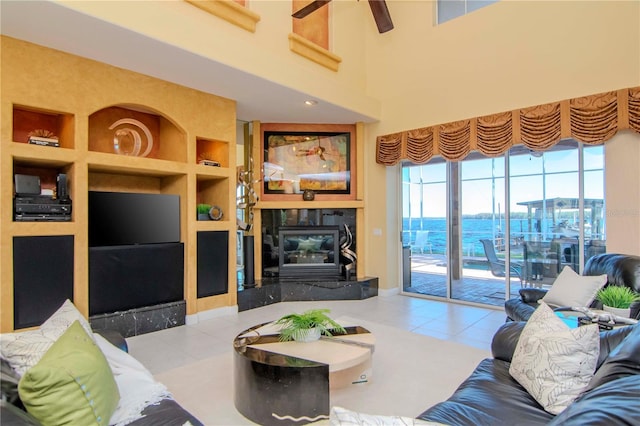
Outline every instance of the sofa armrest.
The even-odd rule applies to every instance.
[[[521,333],[527,323],[520,321],[514,321],[512,322],[507,322],[500,327],[495,334],[492,340],[491,349],[493,357],[502,361],[511,362],[512,357]]]
[[[520,296],[522,301],[527,304],[536,303],[546,295],[547,291],[546,289],[532,288],[521,288],[519,291]]]

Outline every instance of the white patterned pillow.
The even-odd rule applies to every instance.
[[[542,302],[527,322],[516,345],[509,372],[547,412],[557,415],[572,403],[586,387],[594,374],[599,354],[599,327],[594,324],[571,329],[562,321],[546,303]]]
[[[95,341],[91,328],[88,322],[68,298],[55,313],[42,324],[40,328],[28,331],[12,333],[8,333],[0,335],[0,353],[2,358],[6,359],[14,370],[21,376],[30,368],[36,364],[59,337],[63,335],[69,326],[78,320],[87,333]]]
[[[83,315],[82,315],[71,301],[67,299],[56,312],[41,325],[40,328],[46,336],[56,340],[65,333],[68,328],[77,320],[90,337],[95,341],[91,327]]]
[[[366,414],[353,411],[341,407],[335,406],[331,408],[330,417],[330,426],[411,426],[446,426],[439,423],[426,421],[409,417],[393,416],[385,416]]]

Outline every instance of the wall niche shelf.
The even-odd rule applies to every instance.
[[[223,206],[229,206],[229,178],[225,177],[205,175],[197,174],[197,189],[196,204],[208,204],[217,206],[221,208],[223,215],[221,219],[217,221],[211,221],[212,222],[224,223],[228,224],[232,220],[235,225],[235,210],[230,210]],[[210,221],[200,221],[208,224]],[[193,216],[196,216],[195,210]]]
[[[13,105],[13,127],[12,141],[20,143],[28,143],[30,133],[37,131],[46,131],[57,137],[61,148],[74,148],[74,118],[73,114],[57,112],[25,106]],[[40,136],[46,136],[41,134]]]
[[[214,161],[220,164],[219,168],[228,168],[229,166],[228,160],[229,156],[229,144],[226,142],[202,138],[198,137],[196,140],[196,161],[199,165],[202,160]],[[217,166],[208,165],[204,167],[212,168]]]
[[[89,116],[89,151],[108,153],[124,156],[137,157],[154,159],[169,160],[173,162],[186,162],[186,151],[185,134],[168,119],[161,115],[150,112],[147,108],[139,106],[131,107],[112,106],[98,111]]]

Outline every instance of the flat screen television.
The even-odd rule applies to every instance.
[[[89,247],[95,247],[140,244],[147,244],[180,242],[180,199],[178,195],[169,194],[114,192],[89,191],[88,197]]]

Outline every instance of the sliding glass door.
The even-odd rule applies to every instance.
[[[447,163],[436,159],[428,165],[417,167],[402,167],[402,184],[403,222],[402,226],[403,250],[406,262],[410,267],[410,274],[403,274],[407,277],[403,284],[403,290],[407,292],[440,297],[448,297],[447,238]]]
[[[473,152],[463,161],[453,163],[435,159],[423,166],[404,165],[402,169],[403,237],[405,264],[410,270],[404,273],[403,292],[448,298],[469,302],[500,306],[522,287],[549,287],[565,265],[579,272],[589,256],[605,251],[604,188],[604,156],[602,146],[584,147],[573,140],[563,141],[544,153],[533,152],[522,146],[515,146],[506,156],[487,158]]]

